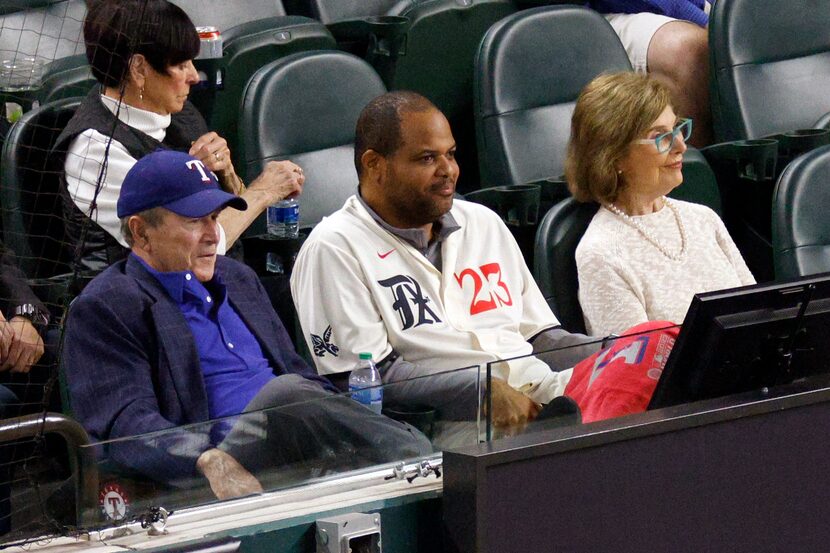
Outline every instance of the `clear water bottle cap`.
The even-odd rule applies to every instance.
[[[361,353],[359,353],[359,359],[362,360],[370,360],[372,359],[372,355],[371,353],[363,352]]]

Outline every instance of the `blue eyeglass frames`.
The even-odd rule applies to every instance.
[[[692,132],[692,119],[688,118],[679,119],[673,130],[659,135],[653,138],[633,140],[633,143],[642,144],[654,144],[659,153],[665,153],[671,150],[678,134],[682,135],[684,142],[688,141]]]

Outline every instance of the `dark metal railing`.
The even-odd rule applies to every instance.
[[[63,438],[68,449],[70,465],[75,483],[76,518],[79,522],[84,509],[94,508],[97,503],[98,481],[98,473],[90,450],[87,446],[91,443],[88,434],[78,422],[62,414],[47,412],[0,420],[0,443],[4,443],[51,434],[55,434]]]

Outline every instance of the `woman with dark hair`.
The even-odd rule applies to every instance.
[[[246,188],[234,170],[226,141],[214,132],[209,132],[205,120],[187,100],[190,88],[200,81],[192,61],[199,52],[200,42],[193,23],[181,9],[166,0],[98,0],[90,3],[84,26],[86,53],[94,75],[101,85],[89,94],[57,140],[55,151],[65,152],[63,200],[68,238],[84,270],[99,271],[126,254],[126,245],[116,213],[116,204],[124,176],[138,159],[160,147],[186,151],[202,162],[203,168],[215,172],[225,190],[244,197],[249,207],[247,211],[225,210],[220,215],[220,253],[224,253],[266,207],[286,197],[300,195],[304,181],[302,169],[290,161],[270,162],[261,175]],[[88,225],[87,217],[97,224]]]
[[[692,128],[692,120],[678,118],[674,112],[668,89],[654,78],[630,72],[599,76],[587,85],[578,98],[572,120],[571,134],[566,161],[566,176],[571,193],[577,201],[591,201],[602,204],[576,249],[580,301],[589,335],[603,336],[620,332],[645,321],[666,320],[682,323],[694,294],[751,284],[755,281],[718,215],[705,206],[666,198],[668,194],[683,182],[683,157]]]

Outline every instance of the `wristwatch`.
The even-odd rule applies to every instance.
[[[22,317],[27,319],[39,330],[47,326],[49,321],[49,316],[35,305],[30,303],[25,303],[17,306],[14,311],[14,316]]]

